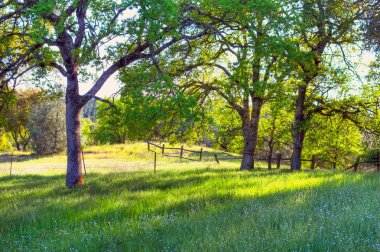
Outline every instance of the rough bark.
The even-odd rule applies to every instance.
[[[81,157],[80,155],[81,151],[80,124],[80,115],[82,106],[80,104],[80,97],[78,89],[78,83],[76,79],[72,79],[68,78],[67,86],[66,101],[66,117],[67,151],[67,166],[66,185],[69,189],[77,185],[83,185],[83,179]]]
[[[303,127],[304,122],[305,118],[304,112],[305,104],[306,92],[307,88],[306,85],[302,85],[298,87],[298,95],[296,103],[295,119],[292,131],[293,147],[293,151],[291,163],[291,169],[294,170],[301,170],[301,162],[302,148],[305,135],[305,131]]]
[[[249,107],[245,108],[241,116],[243,127],[244,147],[242,160],[240,170],[254,170],[254,154],[257,143],[258,137],[258,131],[260,115],[263,102],[261,98],[253,98],[252,104],[252,108],[251,117],[250,114]]]
[[[251,127],[250,127],[245,130],[243,130],[244,142],[243,156],[242,159],[240,170],[253,170],[254,168],[254,154],[255,146]]]

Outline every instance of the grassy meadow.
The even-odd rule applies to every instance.
[[[238,172],[239,161],[224,161],[217,165],[206,148],[203,162],[190,162],[158,156],[157,174],[153,174],[153,154],[146,151],[146,144],[136,144],[90,147],[85,149],[86,169],[85,186],[71,190],[65,189],[65,154],[43,157],[29,156],[18,159],[13,165],[13,176],[9,176],[9,163],[0,163],[0,251],[380,251],[380,173],[357,173],[333,171],[313,171],[291,172],[287,169],[273,170],[257,169],[251,172]]]

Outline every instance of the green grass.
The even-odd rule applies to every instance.
[[[146,153],[142,144],[120,146],[90,147],[88,153],[89,164],[85,187],[69,190],[64,187],[64,170],[26,170],[25,165],[42,163],[46,165],[61,160],[61,155],[26,160],[15,165],[15,173],[20,175],[9,177],[4,173],[0,175],[0,250],[5,251],[78,251],[259,251],[380,251],[380,175],[375,173],[350,173],[323,171],[290,172],[286,170],[256,170],[252,172],[237,172],[238,162],[222,162],[219,166],[212,162],[179,162],[175,159],[160,159],[157,174],[152,173],[152,153]],[[138,169],[121,169],[125,163],[137,164],[145,162],[149,165]]]

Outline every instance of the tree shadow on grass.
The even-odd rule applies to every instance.
[[[270,172],[245,172],[236,174],[230,170],[226,171],[222,169],[215,170],[213,169],[200,169],[193,171],[187,171],[179,172],[174,176],[168,172],[164,172],[156,174],[142,173],[134,173],[132,174],[127,172],[107,174],[91,174],[86,177],[88,183],[82,188],[76,188],[72,190],[65,189],[63,175],[49,176],[41,176],[33,175],[9,177],[0,177],[0,187],[4,193],[16,193],[19,206],[26,206],[31,202],[42,199],[49,201],[62,197],[79,197],[90,200],[111,195],[116,195],[125,192],[132,194],[137,193],[158,191],[161,193],[165,191],[178,190],[184,190],[203,186],[207,189],[206,183],[213,179],[234,179],[235,175],[241,180],[252,178],[263,178],[273,176],[273,179],[266,181],[267,184],[279,179],[278,175],[285,175],[290,173],[286,171]],[[334,175],[334,173],[317,173],[318,177],[329,177]],[[258,184],[254,181],[247,184],[243,187],[254,186]],[[18,191],[29,191],[23,195]],[[313,173],[313,177],[317,174]],[[4,181],[5,185],[1,185]]]
[[[265,195],[249,196],[238,196],[233,192],[216,190],[206,187],[200,187],[196,194],[186,191],[190,188],[203,185],[216,176],[236,176],[234,172],[205,169],[179,172],[174,178],[169,173],[147,174],[130,174],[126,172],[115,174],[92,174],[88,176],[88,183],[85,187],[72,190],[64,189],[64,176],[23,176],[12,178],[0,177],[0,183],[12,183],[14,192],[22,188],[31,189],[32,193],[21,196],[16,194],[17,208],[0,212],[0,233],[6,234],[15,233],[9,241],[19,238],[20,226],[29,227],[37,232],[31,234],[32,238],[39,237],[38,232],[43,232],[45,241],[62,239],[59,234],[43,230],[65,230],[79,236],[83,232],[88,232],[91,239],[82,241],[78,240],[72,244],[73,248],[83,248],[97,250],[127,250],[131,248],[139,248],[147,250],[180,250],[186,246],[191,250],[244,250],[244,239],[251,239],[263,248],[281,249],[281,247],[271,247],[274,241],[262,240],[266,232],[272,232],[271,237],[281,237],[286,232],[303,230],[290,220],[297,217],[296,213],[310,207],[315,212],[322,209],[318,202],[318,194],[323,193],[330,197],[339,186],[339,178],[335,178],[327,182],[294,190],[274,191]],[[257,172],[244,172],[239,174],[243,179],[252,177],[261,178],[269,176],[288,175],[287,170],[267,174],[259,171]],[[362,185],[364,179],[360,178],[346,181],[345,187],[357,188]],[[311,173],[320,177],[332,177],[335,173]],[[50,250],[65,250],[69,248],[56,247],[52,242]],[[172,200],[173,195],[180,195],[184,193],[183,198]],[[97,232],[104,229],[110,232]],[[304,198],[299,199],[301,192]],[[256,229],[263,233],[257,234]],[[40,193],[37,189],[44,189]],[[198,243],[199,247],[194,246]]]
[[[334,232],[334,225],[340,225],[339,218],[342,211],[349,212],[349,205],[355,202],[339,202],[345,205],[340,208],[335,207],[334,202],[327,201],[338,192],[340,196],[360,200],[363,195],[359,194],[375,188],[363,188],[363,178],[346,182],[341,189],[337,179],[313,186],[294,190],[283,191],[254,197],[237,197],[232,194],[219,195],[215,193],[211,193],[205,197],[193,197],[180,202],[170,203],[158,200],[156,208],[141,212],[139,216],[128,215],[127,206],[118,207],[105,212],[98,212],[88,217],[90,220],[111,221],[117,226],[131,218],[140,223],[139,228],[132,230],[132,234],[115,234],[103,239],[95,249],[124,249],[132,247],[148,250],[180,250],[187,248],[186,250],[232,250],[239,251],[243,249],[254,250],[258,247],[262,248],[280,250],[305,250],[317,239],[314,249],[323,250],[328,246],[335,249],[342,249],[345,241],[336,242],[334,234],[325,235],[314,228],[323,225],[330,225]],[[360,228],[361,221],[352,220],[352,225],[357,226],[360,230],[367,233],[356,236],[355,232],[351,232],[352,226],[346,230],[337,230],[337,232],[348,232],[351,249],[369,245],[361,243],[376,234],[376,226],[366,222],[368,226]],[[285,237],[284,246],[275,244],[274,238]],[[325,222],[311,227],[307,226],[313,222],[318,222],[319,218]],[[244,247],[246,241],[257,244],[253,247],[249,248]],[[122,216],[116,220],[112,220],[112,216]],[[131,228],[126,224],[125,229]],[[272,237],[265,240],[265,236]],[[371,239],[368,243],[375,243]],[[194,246],[198,243],[200,247]],[[356,192],[355,196],[351,192]],[[211,243],[211,247],[206,247]]]
[[[47,176],[35,175],[13,175],[11,176],[4,176],[0,177],[0,188],[2,189],[21,190],[36,189],[44,187],[48,185],[55,184],[59,179],[62,183],[62,185],[64,185],[65,177],[64,175],[51,175]]]
[[[4,190],[11,190],[15,191],[22,190],[32,190],[36,191],[36,197],[53,196],[67,195],[71,192],[78,192],[92,196],[101,196],[114,191],[119,191],[138,192],[156,190],[165,191],[177,188],[200,185],[211,179],[219,178],[224,179],[236,178],[243,179],[273,177],[273,181],[278,180],[280,175],[287,180],[287,175],[294,174],[289,170],[262,170],[246,171],[240,172],[235,170],[219,168],[205,168],[182,171],[176,171],[174,176],[172,171],[163,171],[156,174],[148,172],[122,172],[105,174],[99,173],[88,174],[85,178],[86,184],[81,188],[77,188],[73,190],[69,190],[65,188],[65,175],[46,176],[34,175],[21,175],[0,177],[0,188]],[[328,172],[311,172],[301,172],[308,173],[313,177],[324,178],[333,177],[336,173]],[[39,192],[40,188],[50,187],[43,193]],[[34,193],[29,193],[24,197],[32,198]]]

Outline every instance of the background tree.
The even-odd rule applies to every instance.
[[[95,128],[94,137],[97,142],[122,143],[126,140],[138,140],[155,139],[161,141],[165,140],[171,142],[190,142],[197,141],[195,128],[197,124],[201,119],[201,112],[196,99],[190,95],[185,93],[169,76],[161,76],[157,71],[156,66],[147,62],[141,62],[140,64],[125,70],[121,71],[119,78],[125,86],[120,93],[120,98],[114,102],[116,106],[111,108],[101,105],[98,107],[97,120],[97,127]]]
[[[322,67],[324,62],[324,55],[326,48],[331,45],[336,45],[337,50],[341,50],[344,60],[346,60],[343,48],[344,45],[353,43],[361,39],[356,35],[359,27],[355,24],[363,17],[371,1],[341,1],[301,0],[300,17],[300,22],[296,32],[298,35],[297,41],[299,45],[300,54],[296,61],[298,68],[298,74],[297,95],[295,101],[295,113],[292,133],[293,143],[293,150],[291,166],[292,170],[297,170],[301,169],[301,157],[304,139],[306,133],[305,124],[308,119],[305,113],[307,96],[309,87],[318,76],[323,74],[326,68]],[[312,100],[307,103],[314,104]],[[309,113],[310,117],[313,114]]]
[[[123,116],[125,109],[125,105],[118,100],[112,102],[116,105],[111,110],[107,104],[101,103],[97,105],[96,122],[94,129],[93,135],[92,137],[95,143],[106,144],[104,143],[112,144],[119,143],[124,143],[127,139],[127,133],[128,129]],[[137,124],[140,122],[136,122]]]
[[[257,156],[264,156],[268,157],[268,168],[271,169],[272,167],[272,159],[277,151],[284,154],[289,154],[287,153],[290,149],[291,135],[291,126],[292,120],[290,106],[290,100],[285,98],[284,96],[280,96],[264,105],[262,113],[262,117],[260,121],[259,131],[258,147],[260,151]]]
[[[380,52],[380,3],[377,1],[371,1],[371,2],[368,6],[368,10],[365,14],[364,21],[362,27],[362,28],[364,32],[364,40],[367,45],[368,49],[373,49],[377,52]]]
[[[35,104],[31,106],[30,113],[27,126],[29,132],[32,145],[34,152],[38,154],[49,154],[56,153],[60,152],[64,150],[66,145],[65,124],[64,116],[65,114],[65,105],[63,100],[59,99],[55,99],[51,100],[46,100],[42,102]]]
[[[314,116],[310,123],[307,136],[305,139],[304,154],[306,158],[310,159],[312,155],[316,155],[318,163],[316,165],[321,167],[330,168],[345,168],[353,164],[356,158],[363,153],[363,147],[362,136],[357,126],[352,122],[342,117],[341,115],[336,115],[329,117],[318,115],[320,116]]]
[[[250,1],[244,2],[236,1],[232,4],[224,1],[208,1],[206,6],[202,6],[193,9],[200,15],[213,20],[220,20],[221,25],[214,27],[214,45],[208,51],[214,49],[216,55],[222,53],[220,57],[211,57],[209,52],[202,67],[208,67],[215,74],[206,76],[202,74],[194,77],[192,81],[188,82],[187,86],[195,92],[202,90],[206,93],[212,92],[223,98],[231,109],[240,116],[244,147],[241,170],[250,170],[254,168],[254,153],[256,148],[261,110],[263,104],[275,94],[277,90],[282,88],[283,81],[287,78],[288,67],[287,60],[294,50],[294,45],[285,31],[291,30],[293,17],[290,12],[283,11],[289,7],[289,2],[269,0],[267,1]],[[205,72],[204,68],[198,72]]]
[[[7,132],[9,132],[15,145],[17,150],[21,151],[25,151],[28,146],[30,139],[29,133],[27,128],[28,118],[29,120],[31,106],[41,102],[43,98],[43,94],[39,91],[35,89],[26,89],[15,92],[15,97],[13,101],[9,101],[7,108],[2,110],[1,114],[4,119],[0,123],[2,128]]]
[[[211,99],[209,107],[207,108],[207,112],[212,119],[210,127],[212,129],[213,135],[214,147],[225,151],[239,153],[240,155],[243,151],[243,138],[241,130],[241,123],[239,115],[232,109],[227,107],[228,105],[225,100],[217,96]]]
[[[95,125],[95,124],[91,119],[87,118],[82,118],[81,121],[81,133],[82,141],[81,139],[82,145],[82,146],[86,146],[90,145],[94,143],[93,137],[93,133]]]
[[[12,144],[9,142],[7,134],[2,130],[0,128],[0,152],[10,151],[12,148]]]

